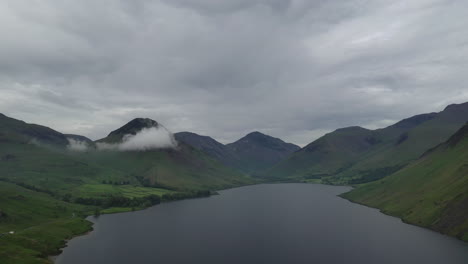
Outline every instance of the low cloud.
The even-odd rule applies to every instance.
[[[89,149],[89,145],[88,142],[84,141],[82,141],[70,138],[67,138],[67,139],[69,143],[67,146],[68,149],[72,151],[76,151],[81,152],[87,151]]]
[[[124,136],[122,143],[111,144],[107,143],[97,143],[98,150],[106,150],[129,151],[143,151],[155,149],[160,149],[177,148],[177,141],[174,139],[173,134],[163,127],[159,128],[153,127],[143,129],[135,135],[128,135]]]

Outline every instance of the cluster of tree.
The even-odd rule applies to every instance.
[[[74,202],[79,204],[99,206],[104,208],[115,207],[147,207],[158,204],[162,201],[159,195],[150,195],[148,196],[131,198],[120,196],[111,196],[103,198],[79,197],[75,198]]]
[[[354,178],[348,181],[349,184],[360,184],[378,180],[383,178],[399,170],[405,166],[397,165],[396,166],[386,167],[363,172],[361,173],[361,177],[357,178]]]
[[[50,190],[37,187],[35,185],[31,185],[21,182],[12,181],[12,180],[5,178],[0,178],[0,181],[2,181],[15,184],[22,187],[26,189],[32,190],[38,192],[46,193],[52,196],[56,196],[56,194]]]
[[[200,190],[196,191],[182,192],[170,193],[164,194],[162,197],[162,201],[172,201],[185,199],[192,198],[196,198],[207,197],[211,195],[211,192],[208,190]]]
[[[85,197],[78,197],[74,199],[74,202],[79,204],[96,206],[104,208],[115,207],[147,207],[158,204],[162,201],[172,201],[185,199],[192,198],[207,197],[211,195],[211,192],[208,190],[200,190],[196,191],[180,192],[169,193],[165,194],[161,197],[157,195],[147,195],[149,196],[131,198],[120,196],[111,196],[103,198]]]
[[[309,173],[309,174],[304,176],[305,179],[322,179],[320,178],[330,176],[330,174],[324,173],[316,173],[318,174]]]
[[[104,180],[103,179],[102,184],[118,185],[129,185],[130,183],[130,181],[126,180],[128,181],[115,181],[107,180],[109,181]]]
[[[139,181],[142,186],[146,187],[155,188],[159,188],[176,191],[173,187],[167,186],[166,185],[155,182],[156,183],[151,183],[150,179],[146,178],[142,176],[135,176],[135,178]]]

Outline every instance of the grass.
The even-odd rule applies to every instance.
[[[122,207],[110,207],[112,208],[107,208],[100,211],[101,214],[112,214],[117,213],[130,212],[140,208]]]
[[[175,192],[165,189],[157,188],[145,187],[130,185],[121,185],[99,184],[85,184],[80,186],[74,191],[76,195],[80,195],[83,197],[101,197],[105,195],[123,196],[129,198],[139,197],[143,197],[151,195],[156,195],[161,196],[167,193],[171,193]]]
[[[84,233],[90,229],[91,224],[82,218],[92,209],[85,206],[67,203],[53,198],[48,194],[32,191],[10,183],[0,182],[0,210],[7,215],[0,218],[0,233],[15,232],[13,235],[9,234],[0,237],[0,263],[47,263],[46,256],[58,253],[57,249],[64,245],[64,239],[68,239],[76,235]]]

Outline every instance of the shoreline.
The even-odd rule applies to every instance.
[[[349,192],[344,192],[346,193],[339,194],[338,196],[343,199],[355,204],[378,210],[381,213],[385,215],[399,219],[402,222],[406,224],[418,227],[437,233],[441,235],[461,241],[468,244],[468,240],[465,240],[456,236],[452,236],[447,234],[431,228],[427,226],[419,225],[415,223],[410,222],[399,216],[388,213],[380,208],[371,206],[357,201],[355,201],[347,197],[345,197],[345,194]]]
[[[370,206],[360,202],[352,200],[344,195],[357,187],[354,185],[338,185],[328,184],[316,182],[294,182],[290,181],[288,182],[260,182],[252,184],[248,184],[240,186],[224,188],[219,190],[213,191],[214,193],[209,196],[205,197],[194,197],[171,201],[164,201],[159,204],[181,201],[185,200],[203,198],[207,198],[213,195],[220,195],[217,191],[221,191],[251,186],[265,184],[285,184],[289,183],[312,184],[317,184],[331,186],[342,186],[351,187],[352,189],[343,193],[335,195],[345,200],[358,205],[378,210],[381,214],[399,219],[403,223],[422,228],[445,236],[451,238],[467,243],[468,241],[459,238],[454,236],[451,236],[425,226],[423,226],[406,221],[401,217],[387,213],[379,208]],[[65,245],[59,248],[60,253],[56,255],[49,255],[46,259],[55,264],[58,257],[62,254],[64,249],[68,246],[68,242],[75,238],[87,235],[95,231],[94,224],[95,226],[95,222],[88,220],[89,217],[97,217],[93,215],[87,215],[84,219],[92,224],[89,230],[81,234],[77,235],[65,240]],[[106,213],[102,213],[102,215],[134,212],[141,211],[160,205],[158,204],[143,208],[139,208],[135,210],[119,211]]]
[[[263,183],[256,183],[243,185],[241,186],[229,187],[217,190],[211,191],[210,195],[205,197],[190,197],[176,200],[162,201],[158,204],[153,205],[148,207],[137,208],[131,209],[133,208],[128,208],[121,211],[101,212],[100,216],[101,215],[107,215],[125,213],[129,213],[133,212],[142,211],[159,205],[163,203],[167,203],[180,201],[192,199],[207,198],[214,195],[219,195],[218,191],[222,191],[232,189],[239,188],[261,184],[265,184]],[[88,218],[97,216],[93,215],[87,215],[82,219],[92,224],[88,230],[83,233],[78,234],[62,241],[64,241],[63,247],[57,248],[57,250],[59,253],[55,255],[48,255],[45,259],[54,264],[56,263],[56,259],[62,254],[64,249],[68,246],[68,242],[75,238],[88,235],[94,231],[95,222],[88,220]]]

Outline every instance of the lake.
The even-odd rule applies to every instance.
[[[232,264],[244,263],[248,264],[271,263],[322,263],[399,264],[435,264],[468,263],[468,244],[432,231],[403,223],[399,219],[382,214],[378,210],[352,203],[337,196],[351,188],[311,184],[263,184],[221,191],[219,195],[204,198],[165,203],[142,211],[109,215],[103,215],[98,218],[91,217],[95,230],[87,235],[76,238],[70,241],[64,251],[56,260],[57,264],[112,264],[135,263],[139,264],[176,263]]]

